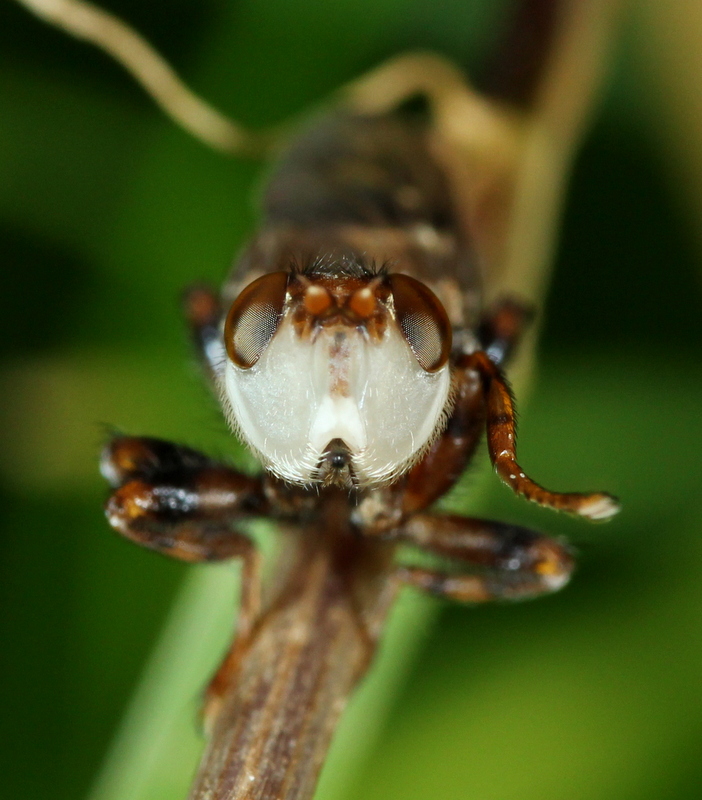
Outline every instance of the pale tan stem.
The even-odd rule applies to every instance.
[[[315,535],[308,531],[300,539],[296,562],[247,643],[230,690],[220,708],[189,800],[311,800],[340,716],[356,684],[365,673],[375,650],[376,636],[382,629],[398,587],[392,579],[392,545],[377,555],[377,541],[359,549],[351,564],[340,566],[333,531],[327,530]]]
[[[184,84],[160,54],[140,35],[117,17],[83,0],[17,0],[24,6],[46,22],[95,45],[118,61],[141,85],[154,101],[181,127],[212,148],[229,154],[256,155],[265,150],[264,137],[247,130],[218,111],[195,94]]]

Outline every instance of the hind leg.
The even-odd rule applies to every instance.
[[[492,521],[449,515],[418,514],[409,520],[400,532],[400,537],[424,551],[448,559],[456,568],[443,571],[404,566],[399,568],[397,576],[400,581],[433,594],[463,602],[477,603],[495,600],[515,600],[531,598],[558,590],[568,582],[574,566],[572,555],[564,545],[552,538],[523,527]],[[477,572],[467,572],[465,567],[476,568]]]

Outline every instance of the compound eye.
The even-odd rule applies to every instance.
[[[235,365],[243,369],[247,369],[253,366],[261,356],[277,330],[281,318],[286,296],[288,276],[287,272],[274,272],[260,277],[244,288],[233,303],[227,315],[224,332],[226,349],[229,357]]]
[[[421,367],[428,372],[435,372],[446,364],[452,344],[452,332],[450,323],[442,304],[433,292],[421,282],[404,274],[390,274],[387,279],[393,297],[396,319],[404,336]]]

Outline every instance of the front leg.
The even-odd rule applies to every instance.
[[[547,490],[528,477],[516,459],[516,414],[510,390],[499,368],[484,351],[477,351],[462,358],[458,366],[467,380],[480,378],[485,398],[488,451],[492,462],[499,476],[515,493],[544,507],[568,512],[594,520],[607,520],[619,511],[619,504],[615,498],[605,493],[560,493]]]
[[[402,582],[433,594],[464,602],[476,603],[499,599],[519,600],[531,598],[558,590],[568,582],[574,566],[573,558],[567,547],[556,540],[523,527],[492,521],[449,515],[418,514],[408,520],[398,534],[401,538],[427,552],[448,559],[456,564],[456,569],[438,571],[417,567],[400,566],[396,577]],[[465,572],[465,565],[478,568],[478,572]]]
[[[107,518],[112,527],[131,541],[174,558],[191,562],[242,558],[241,597],[235,640],[207,690],[204,714],[209,725],[212,721],[237,668],[240,656],[248,644],[256,621],[260,614],[260,557],[253,543],[233,527],[238,519],[266,513],[267,505],[261,480],[245,476],[192,449],[153,438],[118,437],[104,448],[101,463],[102,473],[116,489],[106,503]]]
[[[463,474],[479,443],[484,429],[486,410],[484,385],[479,375],[459,367],[454,374],[455,397],[453,410],[449,418],[445,429],[420,462],[410,471],[403,489],[402,508],[405,514],[425,509],[451,489]],[[483,318],[477,330],[478,338],[481,347],[493,363],[499,366],[507,362],[517,346],[533,316],[533,309],[513,298],[507,297],[497,303]]]
[[[266,513],[267,507],[260,479],[246,476],[220,464],[193,449],[152,438],[119,437],[111,441],[102,452],[101,471],[115,489],[106,505],[106,515],[111,526],[125,537],[141,545],[178,559],[192,562],[224,560],[242,555],[248,546],[248,539],[231,528],[238,518]]]

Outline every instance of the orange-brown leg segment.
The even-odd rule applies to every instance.
[[[417,514],[409,520],[399,533],[402,538],[425,551],[444,557],[455,563],[456,569],[441,571],[405,566],[399,568],[398,577],[401,581],[433,594],[464,602],[482,602],[498,599],[524,599],[555,591],[563,587],[571,575],[574,564],[572,556],[566,547],[554,539],[522,527],[491,521],[447,515]],[[466,565],[478,568],[480,572],[465,573]]]
[[[112,527],[127,538],[146,547],[185,561],[215,561],[246,555],[248,540],[231,528],[239,518],[259,515],[266,512],[267,506],[260,480],[243,475],[214,461],[192,449],[153,438],[120,437],[111,441],[103,451],[101,466],[103,474],[116,488],[106,504],[106,515]]]
[[[484,351],[479,351],[462,358],[458,369],[479,375],[485,394],[487,418],[487,440],[490,457],[499,476],[517,494],[542,506],[572,513],[594,520],[605,520],[616,514],[620,508],[615,498],[605,493],[558,493],[547,490],[530,479],[516,460],[516,421],[514,404],[509,388],[499,369]]]

